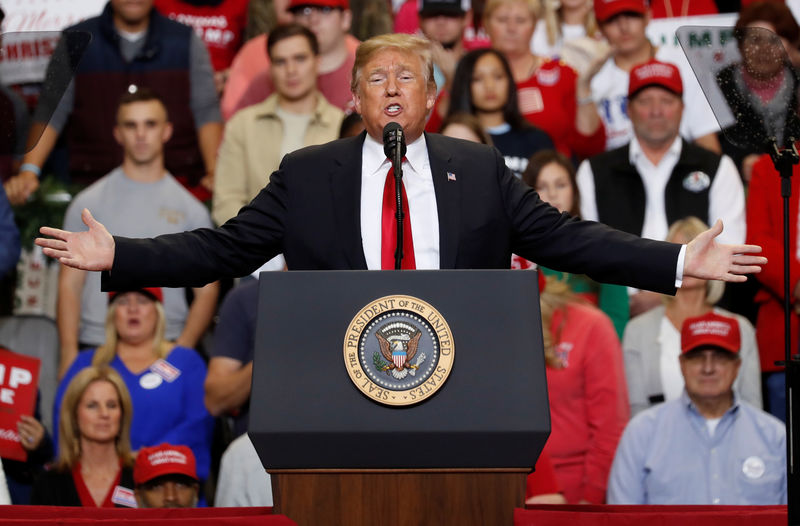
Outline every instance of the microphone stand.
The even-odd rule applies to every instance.
[[[403,135],[403,129],[399,128],[396,132],[396,143],[398,146],[394,149],[393,168],[395,187],[396,215],[396,241],[397,243],[395,251],[395,270],[401,270],[402,266],[404,240],[403,237],[403,229],[404,213],[402,207],[402,160],[404,154],[401,147],[405,142]]]
[[[797,437],[794,432],[796,419],[800,416],[800,399],[792,400],[797,394],[798,369],[800,369],[800,360],[792,356],[791,347],[791,321],[792,317],[790,271],[790,247],[789,208],[790,204],[792,167],[800,161],[794,138],[789,138],[788,142],[791,146],[782,150],[778,147],[776,139],[772,138],[769,145],[769,153],[775,168],[779,172],[781,179],[781,194],[783,202],[784,292],[784,319],[785,359],[775,364],[785,366],[786,431],[788,525],[800,525],[800,519],[797,508],[800,485],[800,475],[795,464],[795,453],[798,449]]]

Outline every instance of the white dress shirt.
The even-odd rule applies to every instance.
[[[406,160],[403,164],[403,184],[408,198],[410,219],[414,248],[414,255],[417,269],[438,269],[440,264],[439,251],[439,229],[437,203],[424,133],[421,137],[407,146]],[[361,222],[362,244],[368,270],[381,270],[381,242],[383,199],[385,180],[392,163],[387,159],[383,149],[383,144],[367,135],[362,148],[361,204],[360,214]]]

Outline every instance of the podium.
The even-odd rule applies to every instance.
[[[452,270],[448,271],[331,271],[263,273],[261,277],[249,429],[249,434],[266,470],[272,475],[274,510],[303,525],[317,524],[377,525],[478,524],[512,524],[514,508],[524,504],[525,482],[549,435],[550,427],[536,272],[503,270]]]

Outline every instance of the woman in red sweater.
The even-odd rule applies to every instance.
[[[569,503],[604,503],[607,479],[618,442],[630,415],[621,346],[610,319],[598,309],[579,300],[570,290],[568,284],[548,276],[546,288],[541,295],[542,322],[552,431],[544,449],[551,459],[559,486]]]

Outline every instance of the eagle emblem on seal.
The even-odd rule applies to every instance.
[[[424,352],[417,356],[419,341],[422,333],[411,325],[401,322],[394,322],[381,327],[375,334],[379,343],[380,353],[387,362],[381,364],[380,370],[399,380],[409,375],[414,376],[420,365],[426,360]]]

